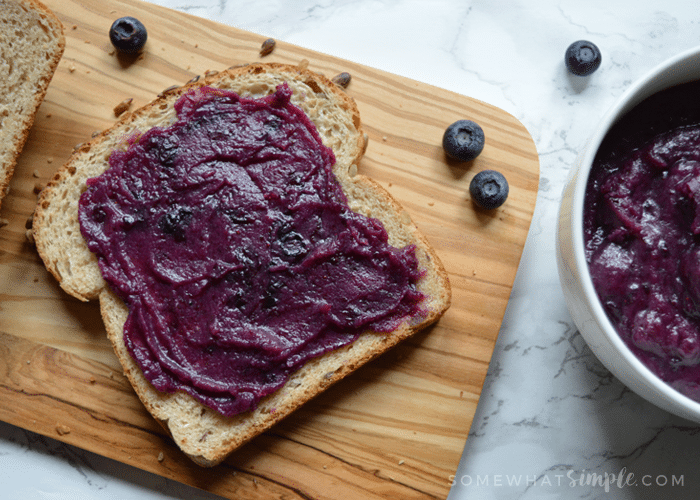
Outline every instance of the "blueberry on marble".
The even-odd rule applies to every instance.
[[[599,48],[592,42],[584,40],[580,40],[571,44],[567,49],[565,55],[565,61],[567,69],[573,74],[579,76],[588,76],[597,70],[601,63],[602,57]]]
[[[470,120],[459,120],[448,127],[443,136],[443,148],[448,156],[461,161],[469,161],[474,159],[482,152],[485,142],[484,132],[478,124]]]
[[[140,52],[146,43],[147,37],[147,31],[144,25],[138,19],[128,16],[117,19],[113,24],[109,31],[110,40],[114,47],[120,52],[127,54],[134,54]]]
[[[469,189],[473,202],[483,209],[490,210],[494,209],[502,205],[505,201],[509,192],[509,186],[507,180],[500,172],[492,170],[483,170],[475,175],[470,184]]]

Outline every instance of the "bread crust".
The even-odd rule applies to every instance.
[[[168,91],[149,104],[135,111],[76,151],[41,193],[34,218],[33,230],[38,252],[48,269],[68,293],[82,300],[98,298],[107,333],[126,375],[146,408],[170,434],[181,449],[197,464],[208,467],[218,464],[234,450],[269,428],[328,387],[396,344],[437,320],[450,305],[451,295],[448,277],[436,253],[396,200],[376,182],[355,172],[366,147],[366,139],[361,127],[359,112],[353,99],[324,76],[290,65],[267,63],[236,67]],[[418,317],[408,318],[395,330],[389,333],[364,332],[354,343],[311,360],[293,375],[281,389],[262,400],[256,410],[231,417],[225,417],[182,392],[167,394],[156,391],[146,379],[123,342],[123,326],[128,314],[128,308],[109,288],[101,278],[96,259],[88,250],[82,237],[70,239],[70,248],[56,241],[57,231],[79,232],[77,217],[77,200],[84,189],[85,179],[105,171],[109,152],[139,130],[143,123],[166,126],[172,118],[172,104],[192,87],[206,85],[234,90],[243,95],[265,95],[285,80],[294,92],[292,102],[300,106],[316,125],[323,141],[334,150],[337,159],[333,170],[347,197],[351,209],[380,220],[386,228],[393,246],[414,245],[423,275],[418,284],[426,299],[422,305],[426,313]],[[339,114],[337,123],[328,116],[329,109]]]
[[[30,28],[37,24],[41,25],[39,32],[42,38],[31,41],[31,48],[35,53],[28,53],[28,47],[15,38],[10,32],[14,33],[18,29],[4,30],[0,21],[0,44],[5,45],[3,53],[14,57],[0,63],[7,63],[8,72],[0,72],[4,86],[11,85],[13,73],[26,73],[22,80],[14,82],[15,90],[10,92],[5,88],[5,101],[0,103],[0,145],[3,149],[0,153],[0,203],[9,190],[9,186],[18,158],[25,144],[39,107],[45,97],[49,85],[65,49],[65,40],[62,24],[52,11],[37,0],[0,0],[0,9],[4,16],[12,17],[26,37],[34,36]],[[8,47],[11,41],[15,42],[13,48]]]

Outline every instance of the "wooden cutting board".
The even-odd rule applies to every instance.
[[[153,99],[158,92],[205,72],[260,59],[259,48],[266,37],[136,1],[45,0],[63,22],[68,44],[19,162],[0,216],[9,222],[0,231],[0,419],[148,471],[230,498],[381,499],[446,498],[466,441],[533,214],[539,179],[538,155],[530,135],[516,119],[501,110],[468,97],[278,41],[275,51],[263,60],[296,63],[307,61],[310,68],[330,76],[346,70],[353,76],[347,91],[357,101],[370,144],[358,170],[376,179],[400,201],[436,249],[448,271],[453,289],[453,305],[439,323],[354,373],[214,469],[201,469],[183,456],[143,408],[127,382],[105,336],[97,303],[82,303],[66,295],[46,271],[26,235],[26,222],[33,212],[37,189],[47,182],[76,145],[115,122],[113,108],[124,99],[133,98],[132,109]],[[442,132],[451,122],[469,117],[483,126],[487,140],[482,156],[467,164],[446,160],[441,147]],[[511,184],[507,204],[494,212],[477,211],[469,199],[468,184],[475,173],[488,167],[503,172]],[[132,62],[114,55],[107,33],[113,20],[124,15],[136,16],[149,28],[149,38],[144,56]]]

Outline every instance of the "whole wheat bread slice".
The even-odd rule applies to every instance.
[[[144,405],[169,432],[179,447],[198,464],[208,467],[217,464],[235,449],[267,429],[335,382],[412,334],[437,320],[450,305],[451,294],[447,274],[434,251],[399,204],[377,183],[357,173],[357,165],[365,151],[366,143],[355,102],[329,80],[321,75],[293,66],[270,63],[249,65],[230,69],[167,92],[150,104],[136,111],[76,151],[41,193],[35,214],[33,228],[37,249],[47,268],[56,278],[64,290],[82,300],[99,299],[106,330],[126,374]],[[128,314],[127,306],[107,287],[100,274],[96,258],[89,250],[81,235],[78,220],[78,199],[85,188],[87,179],[98,175],[107,168],[109,155],[114,149],[122,147],[126,137],[154,126],[166,126],[174,121],[173,103],[192,85],[206,85],[232,90],[243,96],[258,97],[272,93],[284,81],[293,91],[292,102],[300,107],[315,124],[325,145],[333,149],[336,157],[334,172],[346,195],[351,209],[381,221],[387,230],[390,244],[398,248],[413,243],[423,274],[417,287],[425,296],[423,307],[428,313],[404,321],[399,328],[389,333],[364,332],[354,343],[311,360],[278,391],[263,399],[256,410],[228,418],[204,406],[186,393],[165,394],[153,389],[129,354],[123,341],[122,329]]]
[[[45,96],[49,84],[64,51],[65,43],[62,24],[48,8],[36,0],[0,0],[0,203],[7,193],[18,157],[24,146],[37,111]]]

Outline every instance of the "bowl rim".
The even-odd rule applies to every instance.
[[[659,78],[684,64],[693,62],[700,67],[700,45],[673,56],[655,67],[634,82],[615,102],[600,121],[588,142],[579,162],[578,180],[574,188],[571,211],[572,234],[575,266],[579,269],[580,284],[588,300],[590,309],[600,329],[621,356],[625,362],[647,386],[677,407],[682,407],[700,417],[700,403],[681,393],[654,373],[633,353],[617,332],[604,309],[593,284],[585,257],[583,233],[583,217],[585,194],[593,164],[594,159],[603,140],[610,129],[621,117],[646,98],[660,91],[682,83],[700,80],[700,68],[693,77],[672,75],[670,80]]]

